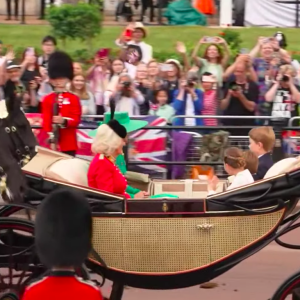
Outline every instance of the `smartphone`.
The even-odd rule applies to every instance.
[[[162,72],[174,71],[173,70],[173,66],[170,64],[161,64],[160,68]]]
[[[268,43],[272,41],[272,38],[268,37],[270,38],[264,38],[263,41],[264,43]]]
[[[215,38],[213,37],[205,37],[204,40],[206,43],[213,43],[215,40]]]
[[[26,53],[26,54],[31,56],[35,54],[35,49],[32,47],[28,47]]]
[[[249,49],[245,48],[243,48],[240,50],[240,54],[249,54]]]
[[[98,50],[97,54],[98,58],[105,58],[109,56],[109,50],[108,48],[105,48]]]
[[[124,36],[128,38],[131,38],[132,36],[132,30],[128,29],[126,29],[124,33]]]

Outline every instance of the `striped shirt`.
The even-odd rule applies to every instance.
[[[217,115],[218,103],[217,95],[217,91],[215,90],[207,90],[209,91],[204,91],[202,116],[203,115]],[[203,120],[205,126],[217,126],[217,119],[208,118]]]

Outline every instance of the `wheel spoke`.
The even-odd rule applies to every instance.
[[[21,273],[19,279],[17,283],[17,287],[21,287],[22,286],[22,282],[25,277],[26,273],[28,270],[30,266],[33,262],[34,258],[34,253],[32,252],[30,256],[30,258],[24,269]]]
[[[13,283],[13,233],[12,229],[9,229],[8,232],[8,237],[9,255],[9,266],[8,264],[9,272],[9,281],[8,283],[10,287]]]
[[[36,265],[36,256],[34,250],[34,241],[33,236],[34,226],[32,222],[23,219],[8,217],[10,218],[0,218],[0,229],[3,233],[0,237],[1,242],[0,247],[1,251],[0,280],[0,299],[17,299],[21,298],[27,284],[36,277],[40,276],[43,270],[42,266]]]
[[[26,209],[26,214],[28,218],[28,220],[32,221],[32,217],[29,209]]]

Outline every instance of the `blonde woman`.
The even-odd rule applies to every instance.
[[[74,61],[73,66],[74,75],[83,74],[83,69],[81,63],[77,62],[75,62]]]
[[[96,114],[96,106],[94,97],[92,93],[87,90],[87,86],[86,79],[83,74],[77,74],[79,75],[75,75],[70,85],[69,91],[77,95],[80,99],[82,110],[82,115],[92,115]]]
[[[104,191],[120,195],[130,199],[130,195],[126,193],[127,181],[118,168],[116,164],[116,158],[123,153],[123,148],[127,134],[126,128],[117,121],[113,119],[114,115],[114,109],[112,109],[111,118],[112,118],[107,124],[103,124],[98,128],[92,147],[92,151],[95,155],[95,156],[90,165],[88,172],[88,183],[90,187]]]
[[[300,96],[299,87],[296,83],[296,70],[290,65],[284,65],[280,67],[280,68],[276,79],[271,87],[265,95],[265,100],[268,102],[272,102],[271,116],[284,118],[289,119],[293,117],[298,115],[298,111],[297,107],[300,102]]]
[[[148,75],[148,80],[153,83],[155,83],[159,78],[160,68],[159,64],[156,60],[152,59],[147,65]]]

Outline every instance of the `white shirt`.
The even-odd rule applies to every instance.
[[[138,115],[140,115],[140,110],[138,104],[142,104],[144,102],[140,101],[139,102],[141,103],[137,103],[136,99],[131,98],[123,96],[116,104],[116,111],[118,111],[127,112],[129,116]],[[141,100],[139,96],[138,100]]]
[[[187,96],[186,100],[185,115],[192,116],[196,115],[195,114],[194,103],[194,101],[190,93],[188,93]],[[196,122],[195,118],[185,118],[185,125],[188,126],[196,126]]]
[[[227,190],[231,190],[242,186],[250,184],[254,182],[253,176],[252,175],[248,169],[246,169],[238,173],[234,176],[231,176],[228,178],[231,183]],[[216,191],[209,191],[207,196],[211,195],[216,194]]]
[[[140,47],[141,48],[142,56],[142,60],[140,60],[146,64],[148,64],[153,57],[153,49],[151,45],[144,43],[146,42],[141,42],[137,43],[133,41],[129,41],[128,43],[127,41],[127,45],[135,45]],[[115,42],[116,45],[120,47],[123,47],[124,45],[120,43],[120,41],[118,38]]]
[[[143,104],[145,101],[145,99],[141,92],[137,90],[135,90],[136,96],[136,98],[131,98],[123,96],[122,95],[119,99],[115,99],[116,103],[116,111],[118,111],[127,112],[129,116],[138,115],[140,115],[140,110],[139,105]],[[107,111],[110,111],[109,107],[107,105]]]
[[[124,63],[126,64],[124,64],[127,71],[127,72],[131,78],[132,79],[134,80],[136,75],[136,70],[138,68],[134,65],[130,64],[126,62]]]
[[[244,170],[236,174],[233,179],[231,185],[226,189],[229,190],[236,188],[253,183],[254,181],[253,177],[249,170],[247,169]]]

